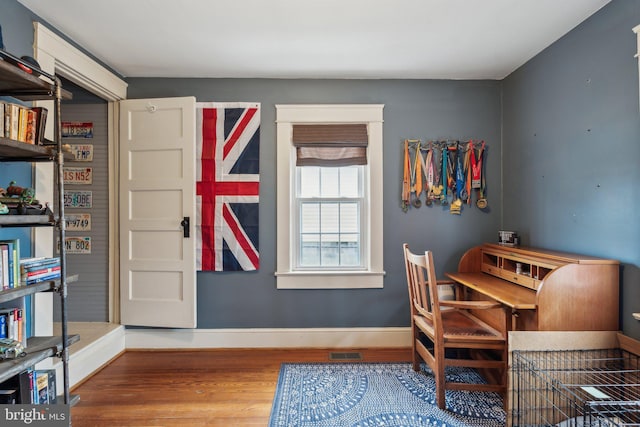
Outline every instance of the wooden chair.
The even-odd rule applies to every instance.
[[[469,310],[503,309],[499,303],[488,301],[461,301],[457,292],[457,299],[453,301],[439,300],[438,287],[447,284],[455,284],[451,281],[437,280],[434,266],[432,252],[426,251],[424,255],[412,254],[406,242],[403,246],[411,309],[412,351],[413,370],[420,371],[421,359],[425,362],[433,372],[436,388],[436,401],[439,408],[446,409],[445,390],[493,391],[501,393],[506,402],[507,378],[507,347],[505,335],[474,316]],[[489,380],[487,383],[461,383],[447,381],[444,370],[448,367],[466,367],[475,368]]]

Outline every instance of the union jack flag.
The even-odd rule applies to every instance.
[[[260,109],[260,103],[196,103],[196,110],[196,195],[197,210],[196,219],[196,269],[202,271],[221,271],[256,270],[260,267],[258,250]]]

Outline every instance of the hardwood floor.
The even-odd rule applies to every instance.
[[[73,427],[158,426],[223,426],[230,427],[253,426],[266,426],[268,422],[281,362],[329,362],[330,349],[222,349],[218,350],[175,351],[127,351],[88,380],[73,389],[71,393],[80,395],[80,402],[71,409],[71,419]],[[385,362],[410,361],[411,348],[334,350],[338,352],[359,351],[364,362]]]

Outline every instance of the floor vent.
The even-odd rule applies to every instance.
[[[362,354],[359,352],[330,352],[329,355],[329,360],[351,361],[356,360],[362,360]]]

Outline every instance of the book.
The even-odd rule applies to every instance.
[[[42,267],[42,266],[35,270],[31,270],[26,272],[26,277],[27,279],[51,273],[60,272],[61,268],[60,264],[55,266],[47,267]]]
[[[19,253],[19,239],[14,239],[12,240],[6,240],[0,241],[0,245],[5,244],[8,246],[8,272],[9,276],[8,283],[8,288],[5,282],[4,289],[10,289],[20,286],[20,282]]]
[[[28,279],[26,285],[30,285],[47,281],[51,281],[57,279],[61,277],[61,275],[59,271],[55,272],[54,272],[44,275]]]
[[[24,330],[23,328],[24,338],[23,343],[26,347],[27,340],[33,336],[32,317],[33,310],[32,305],[32,296],[27,294],[24,298],[24,303],[23,318]]]
[[[46,126],[46,122],[48,111],[45,107],[34,107],[32,110],[36,113],[35,140],[35,145],[43,145]]]
[[[31,109],[27,109],[26,114],[26,121],[25,138],[24,142],[28,144],[35,144],[36,132],[36,113]]]
[[[10,138],[8,139],[18,140],[19,120],[20,105],[12,103],[7,103],[5,106],[5,137]]]
[[[48,384],[49,386],[48,373],[45,371],[39,370],[34,372],[35,382],[36,386],[35,395],[37,399],[35,403],[40,404],[49,404],[49,397]]]
[[[17,317],[15,312],[16,308],[4,308],[0,310],[0,316],[5,317],[5,337],[10,339],[17,340],[17,334],[18,328],[17,321]]]
[[[5,127],[4,113],[5,109],[5,102],[0,102],[0,137],[4,137],[5,135],[4,131]]]
[[[7,315],[5,314],[0,314],[0,338],[8,338],[7,333]]]
[[[10,289],[14,286],[12,285],[13,269],[13,245],[9,245],[9,243],[4,242],[0,242],[0,248],[2,251],[2,270],[3,276],[2,285],[2,289]]]
[[[54,258],[40,257],[38,258],[24,258],[20,260],[20,266],[21,274],[24,274],[28,272],[44,268],[59,266],[60,264],[60,258]]]
[[[46,271],[31,275],[26,277],[25,281],[27,285],[43,281],[56,279],[61,277],[60,267],[56,267],[50,271]]]
[[[23,309],[18,309],[16,310],[17,316],[18,329],[17,336],[17,340],[21,342],[26,349],[27,346],[27,342],[25,334],[25,328],[24,319],[23,315],[24,311]]]
[[[3,259],[3,248],[1,244],[0,247],[0,291],[5,289],[4,285],[5,281],[4,275],[5,267],[5,263]]]
[[[36,375],[42,374],[46,374],[47,378],[47,392],[48,396],[47,399],[49,404],[53,404],[57,403],[57,396],[56,373],[56,369],[45,369],[43,370],[36,370]]]
[[[18,133],[17,140],[21,142],[26,142],[26,136],[27,120],[28,110],[26,107],[20,106],[19,110],[18,123]]]
[[[3,272],[2,287],[3,290],[9,289],[9,271],[8,248],[7,244],[0,243],[1,259]]]

